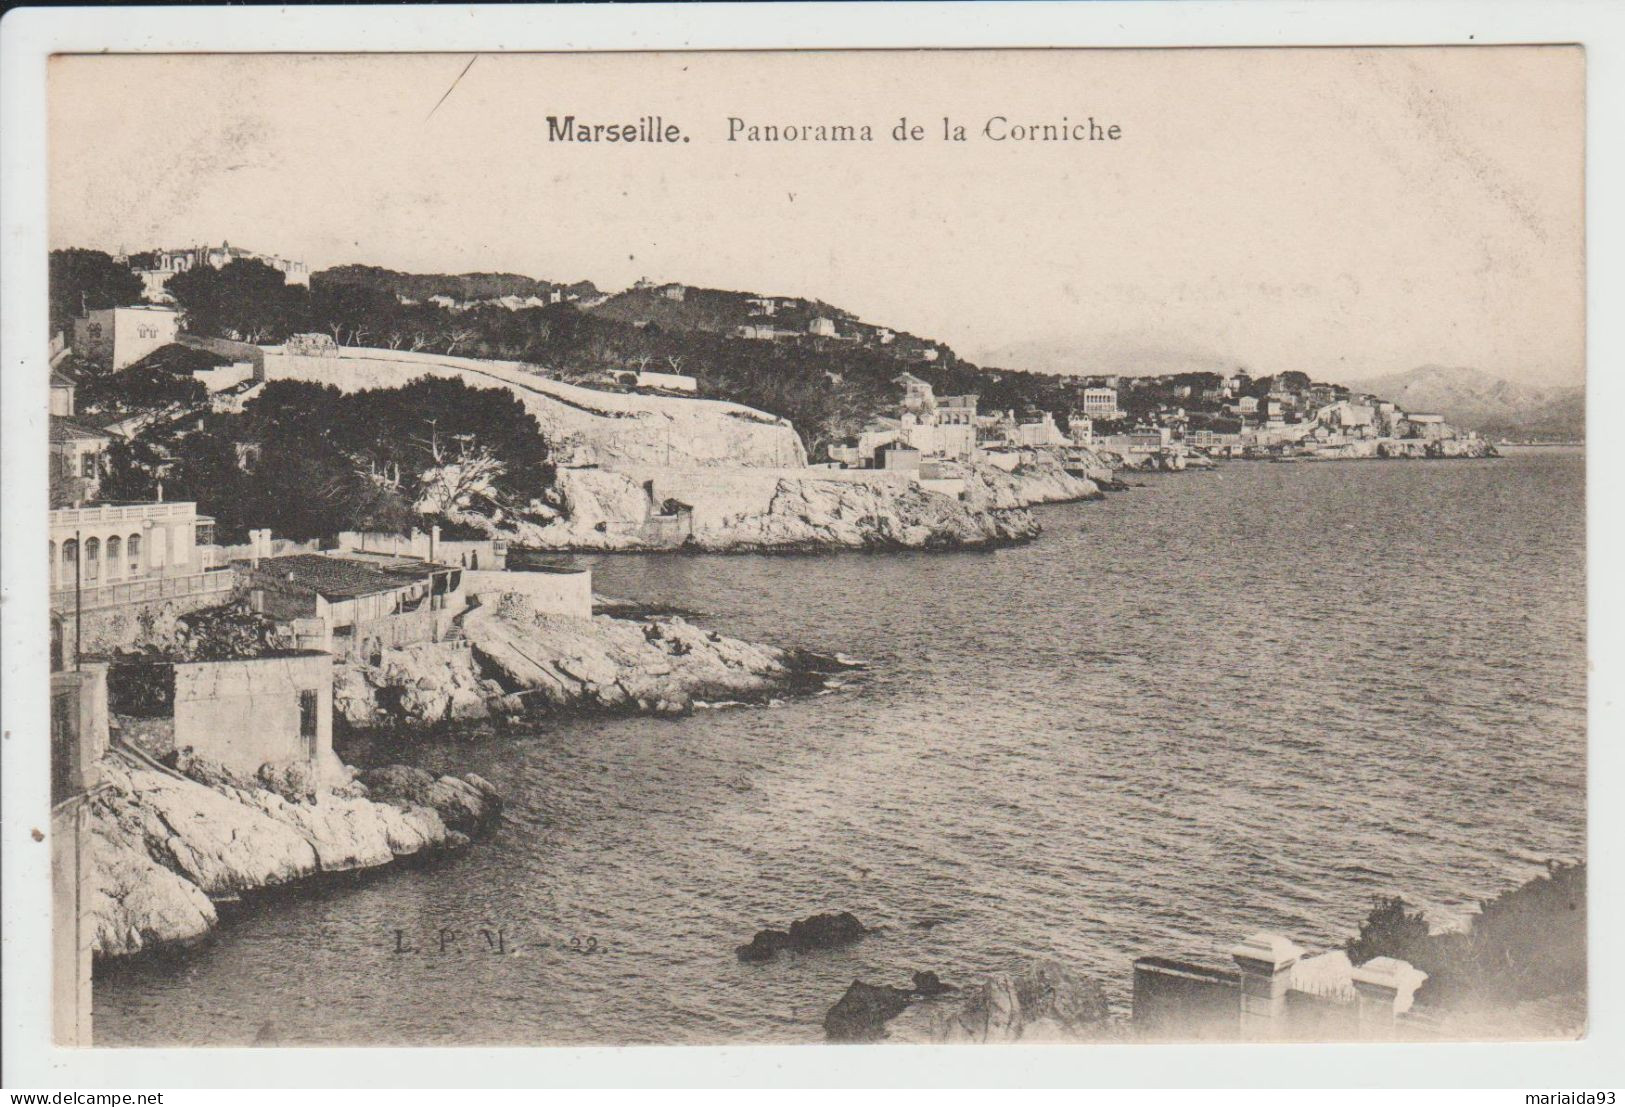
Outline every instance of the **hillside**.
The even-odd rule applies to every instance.
[[[1583,386],[1546,387],[1517,384],[1472,368],[1429,365],[1404,372],[1347,383],[1396,402],[1405,410],[1439,412],[1451,423],[1497,437],[1583,440],[1585,429],[1585,402]]]
[[[312,287],[334,286],[342,284],[357,285],[388,291],[403,299],[422,301],[434,296],[446,296],[460,302],[496,299],[507,296],[548,298],[552,292],[559,291],[578,297],[594,296],[599,292],[590,281],[581,281],[568,284],[547,281],[509,273],[413,274],[364,265],[346,265],[319,271],[312,276]]]

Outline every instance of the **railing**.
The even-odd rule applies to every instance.
[[[82,611],[183,597],[193,597],[231,592],[235,585],[235,573],[228,571],[216,571],[181,576],[144,578],[128,581],[81,587],[78,591],[77,608]],[[76,591],[72,588],[51,591],[51,609],[60,613],[71,613],[76,607]]]
[[[52,526],[71,524],[86,524],[155,518],[189,517],[196,516],[196,502],[177,501],[169,503],[148,503],[125,505],[100,505],[81,508],[58,509],[50,511],[50,522]]]

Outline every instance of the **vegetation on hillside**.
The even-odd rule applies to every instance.
[[[51,331],[71,334],[73,318],[86,311],[142,303],[143,287],[141,279],[125,264],[116,261],[109,255],[100,251],[73,248],[54,251],[50,254],[48,270],[48,294]]]
[[[567,286],[506,274],[414,275],[359,265],[316,272],[309,288],[287,285],[281,272],[254,260],[237,260],[218,270],[205,266],[172,276],[168,285],[194,333],[272,344],[299,333],[325,333],[341,344],[526,361],[561,379],[622,388],[625,373],[649,369],[693,375],[703,396],[746,404],[793,421],[816,460],[835,442],[857,434],[878,416],[895,414],[900,389],[895,379],[905,370],[929,382],[939,395],[975,393],[983,411],[1052,412],[1064,432],[1070,414],[1082,409],[1083,378],[975,366],[946,347],[900,332],[884,343],[848,312],[814,301],[776,297],[774,315],[762,317],[751,293],[686,287],[678,300],[651,286],[626,290],[585,311],[568,302],[518,309],[472,301],[502,295],[547,297],[552,291],[592,289],[589,284]],[[1189,373],[1140,382],[1118,394],[1125,419],[1099,429],[1115,430],[1177,406],[1191,414],[1193,425],[1232,430],[1218,403],[1201,396],[1220,381],[1214,373]],[[104,265],[75,258],[62,285],[118,286]],[[737,337],[737,327],[754,319],[794,332],[797,337],[774,341]],[[818,315],[839,321],[844,333],[862,333],[864,341],[830,339],[803,333]],[[1266,377],[1250,382],[1248,393],[1264,396],[1275,381]],[[428,297],[448,296],[462,305],[453,309]]]
[[[1346,950],[1356,965],[1381,955],[1405,960],[1429,975],[1417,996],[1418,1001],[1440,1007],[1467,1009],[1501,1005],[1584,990],[1586,983],[1586,863],[1551,862],[1547,873],[1482,904],[1480,912],[1466,930],[1433,933],[1424,915],[1398,897],[1379,899]]]
[[[549,487],[553,473],[547,445],[535,420],[509,390],[473,388],[459,381],[425,377],[401,387],[345,393],[329,386],[293,381],[271,382],[237,414],[196,412],[149,427],[132,441],[113,443],[101,489],[105,499],[153,499],[161,480],[167,498],[194,500],[217,521],[217,536],[224,542],[242,542],[251,527],[270,527],[278,536],[304,540],[355,528],[400,530],[468,513],[522,512]]]

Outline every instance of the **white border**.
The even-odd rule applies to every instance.
[[[1618,458],[1605,454],[1600,413],[1625,412],[1621,205],[1625,190],[1625,6],[1582,0],[1502,0],[1498,3],[1337,0],[1305,5],[1272,0],[1100,3],[729,4],[543,7],[13,9],[0,22],[0,289],[4,290],[0,411],[0,667],[4,689],[3,792],[3,1081],[8,1087],[71,1088],[290,1087],[760,1086],[1433,1087],[1618,1088],[1625,1049],[1620,903],[1625,819],[1615,793],[1625,780],[1618,738],[1625,735],[1615,681],[1621,674],[1621,590],[1612,558],[1590,558],[1591,1034],[1583,1043],[1412,1046],[951,1048],[890,1046],[609,1049],[58,1050],[47,1045],[48,849],[29,835],[47,823],[43,547],[46,313],[44,60],[55,51],[448,51],[1030,46],[1362,45],[1579,42],[1588,48],[1588,412],[1592,413],[1588,508],[1590,551],[1618,550],[1619,522],[1610,497],[1620,478]]]

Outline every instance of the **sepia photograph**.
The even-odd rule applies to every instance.
[[[49,483],[38,585],[48,602],[50,818],[50,1034],[57,1047],[1089,1045],[1575,1041],[1588,1034],[1586,47],[1555,44],[1285,48],[56,53],[45,61],[47,348],[6,362],[48,376],[47,455],[5,481]]]

